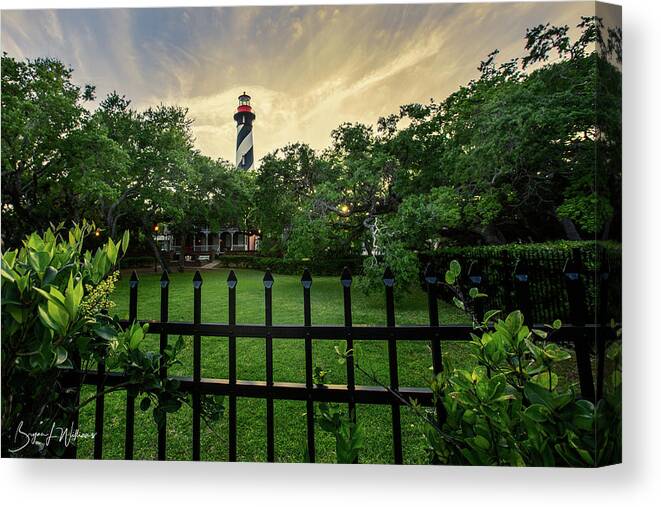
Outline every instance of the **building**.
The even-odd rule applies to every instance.
[[[228,224],[213,231],[208,225],[196,228],[187,235],[183,249],[183,254],[186,261],[199,261],[212,260],[215,256],[227,253],[255,253],[259,248],[259,237],[260,231],[244,231],[232,224]],[[252,126],[256,116],[250,103],[251,97],[244,92],[238,98],[239,104],[233,117],[237,125],[236,157],[236,170],[251,170],[254,166],[254,158]],[[154,228],[155,238],[162,251],[168,253],[172,256],[178,258],[182,251],[181,238],[176,237],[168,231],[167,225],[163,225],[163,230],[159,230],[159,225]]]
[[[252,124],[255,119],[255,115],[252,109],[250,102],[251,97],[244,92],[238,97],[239,103],[237,111],[234,115],[234,119],[237,124],[236,162],[237,169],[249,170],[253,168],[254,159],[252,129]]]

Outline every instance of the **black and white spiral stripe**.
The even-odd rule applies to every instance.
[[[247,170],[252,169],[253,163],[253,149],[252,126],[250,123],[238,123],[237,128],[236,167]]]

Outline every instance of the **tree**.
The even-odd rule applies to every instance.
[[[98,174],[117,171],[124,162],[122,154],[97,122],[93,121],[85,108],[85,103],[94,100],[94,86],[87,85],[82,89],[71,82],[72,70],[56,60],[48,58],[20,61],[2,54],[2,198],[3,240],[7,246],[17,245],[23,236],[34,229],[45,230],[51,222],[78,220],[82,216],[92,219],[99,217],[94,210],[87,208],[85,196],[93,196],[94,192],[88,188],[100,179]]]
[[[380,278],[384,263],[394,266],[398,279],[415,281],[416,251],[433,249],[447,243],[503,243],[509,241],[540,241],[558,238],[580,239],[584,235],[608,237],[616,234],[621,197],[621,32],[617,29],[605,29],[599,17],[584,17],[577,26],[581,33],[575,41],[568,38],[569,26],[541,25],[527,30],[525,55],[500,64],[495,50],[479,65],[480,76],[438,103],[403,105],[398,113],[379,119],[376,130],[361,124],[343,124],[331,133],[332,146],[317,154],[304,145],[291,145],[264,158],[256,180],[261,226],[276,251],[295,258],[318,258],[367,252],[366,271]]]
[[[557,237],[559,225],[569,239],[580,239],[579,233],[608,235],[607,225],[620,205],[621,171],[621,32],[609,28],[607,38],[601,19],[587,16],[578,24],[581,34],[575,42],[568,39],[568,26],[541,25],[526,31],[526,56],[496,65],[497,51],[492,52],[480,65],[481,76],[438,104],[403,106],[399,116],[382,119],[380,125],[402,169],[397,175],[396,190],[402,195],[443,185],[453,186],[465,202],[463,228],[479,233],[484,242],[501,242],[507,240],[540,240]],[[410,126],[397,131],[398,121],[410,120]],[[595,171],[595,152],[600,166]]]

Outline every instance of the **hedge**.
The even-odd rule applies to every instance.
[[[270,257],[255,255],[220,255],[214,260],[219,261],[218,267],[252,269],[262,271],[269,269],[275,273],[282,274],[301,275],[306,267],[313,275],[326,276],[339,276],[346,265],[353,273],[359,273],[362,269],[362,257],[337,258],[313,260],[309,259],[305,260],[298,260],[275,257]]]

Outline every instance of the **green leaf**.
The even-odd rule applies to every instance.
[[[117,336],[116,330],[112,328],[107,326],[99,326],[93,328],[94,333],[101,338],[105,340],[111,340]]]
[[[475,446],[479,448],[484,450],[488,450],[491,446],[490,442],[485,437],[481,435],[476,435],[472,440]]]
[[[56,359],[55,366],[59,366],[61,365],[67,360],[68,354],[67,350],[63,347],[62,346],[58,346],[56,352]]]
[[[38,307],[38,312],[40,320],[45,326],[56,332],[60,333],[60,326],[54,321],[46,310],[40,305]]]
[[[552,325],[553,329],[560,329],[562,325],[562,321],[559,319],[555,319],[557,320],[554,320]]]
[[[58,270],[52,266],[48,266],[45,273],[44,277],[42,281],[42,286],[46,286],[53,282],[56,277],[58,273]]]
[[[534,404],[536,403],[541,404],[550,409],[553,409],[553,396],[551,392],[549,392],[548,388],[541,387],[541,386],[533,382],[528,382],[524,388],[524,393],[526,397],[530,402]]]
[[[133,350],[137,348],[140,343],[143,339],[145,334],[142,328],[137,325],[133,325],[129,330],[130,334],[129,345],[129,349]]]
[[[528,418],[537,423],[541,423],[547,420],[547,419],[550,414],[549,408],[539,404],[532,404],[524,410],[524,415]]]
[[[518,335],[519,331],[520,331],[523,324],[523,317],[522,313],[518,310],[517,310],[510,313],[506,318],[505,323],[508,328],[512,334],[514,336]]]
[[[151,398],[148,396],[146,396],[141,400],[140,405],[140,410],[143,411],[147,411],[149,408],[151,404]]]
[[[448,270],[445,274],[445,282],[449,285],[454,285],[456,281],[456,277],[452,272]]]
[[[453,297],[453,302],[456,307],[462,310],[465,310],[465,307],[463,302],[456,297]]]
[[[7,304],[3,301],[6,310],[12,317],[17,323],[22,324],[25,319],[25,315],[22,308],[14,305]]]
[[[483,320],[484,323],[488,323],[490,321],[497,315],[501,313],[501,310],[489,310],[485,312]]]
[[[125,230],[121,241],[121,245],[122,253],[125,254],[128,248],[130,237],[130,235],[129,230]]]
[[[15,279],[13,276],[3,269],[0,269],[1,276],[7,280],[12,283],[15,283]]]
[[[69,323],[69,314],[67,310],[61,302],[51,300],[47,302],[47,310],[48,314],[51,318],[59,327],[62,334],[67,327]]]
[[[32,268],[39,274],[43,273],[46,269],[51,259],[49,252],[41,251],[30,251],[28,254],[29,262]]]
[[[461,272],[461,267],[460,263],[456,260],[452,260],[450,263],[450,270],[455,277],[459,276]]]
[[[109,259],[111,265],[115,265],[119,251],[117,246],[111,238],[108,239],[107,248],[107,253],[108,261]]]

